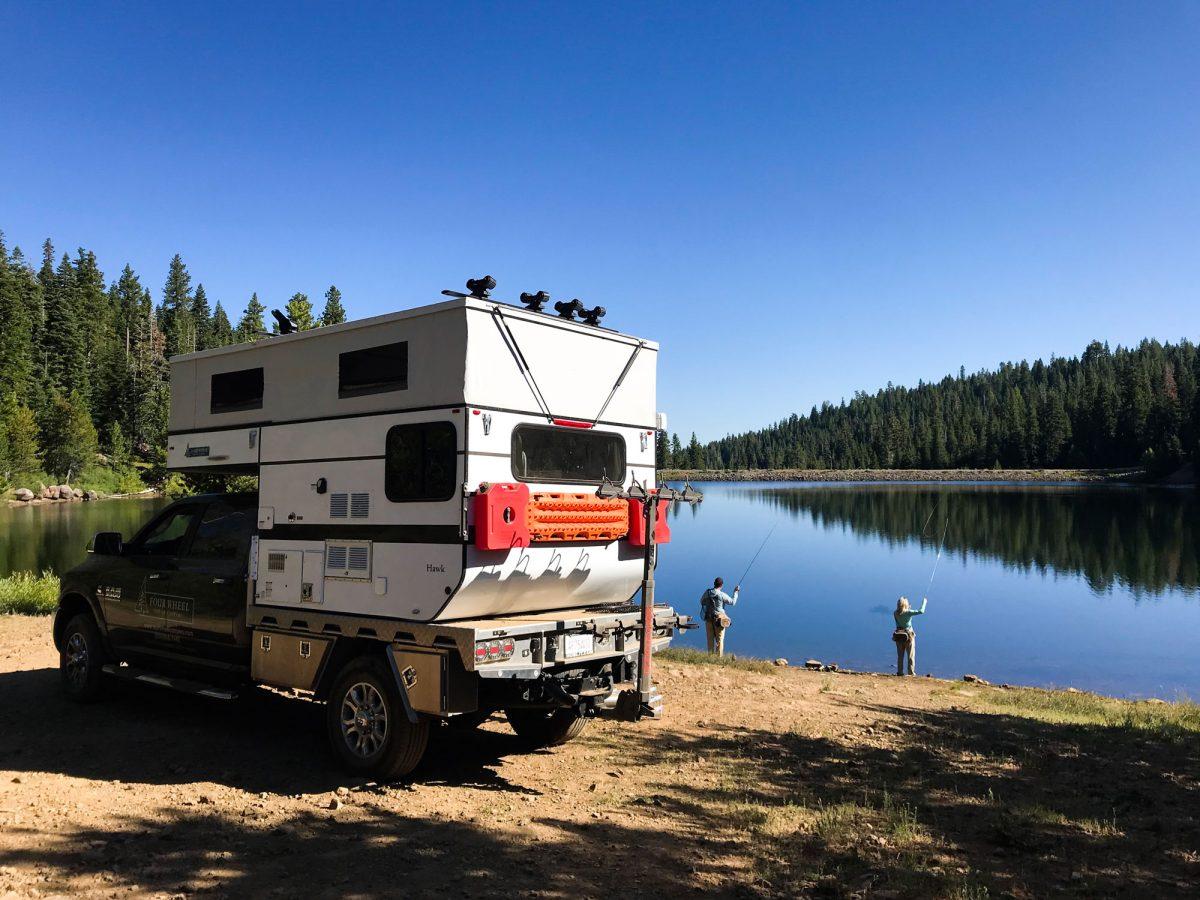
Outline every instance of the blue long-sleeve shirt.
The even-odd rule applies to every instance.
[[[895,612],[894,617],[897,628],[904,629],[912,629],[912,619],[916,616],[924,614],[927,601],[923,600],[921,608],[916,610],[911,609],[904,612]]]
[[[726,606],[735,606],[738,598],[739,590],[735,589],[732,597],[716,587],[706,590],[700,599],[701,611],[705,618],[715,618],[718,613],[723,613]]]

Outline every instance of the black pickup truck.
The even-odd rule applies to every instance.
[[[352,771],[383,778],[404,775],[420,762],[433,723],[471,728],[501,709],[515,732],[530,746],[550,746],[575,738],[595,715],[631,718],[619,699],[633,688],[641,632],[639,607],[623,604],[439,623],[341,616],[312,609],[289,615],[255,606],[251,560],[256,539],[258,497],[252,493],[192,496],[169,505],[127,542],[118,533],[97,533],[85,562],[64,575],[53,630],[66,694],[82,703],[100,698],[107,678],[118,677],[220,699],[233,699],[241,688],[255,684],[299,689],[325,702],[326,726],[333,750]],[[690,624],[668,607],[654,607],[652,647],[665,647],[676,630]]]

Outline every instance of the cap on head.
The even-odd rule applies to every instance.
[[[723,578],[717,576],[714,580],[714,587],[718,588],[722,587],[724,583]]]

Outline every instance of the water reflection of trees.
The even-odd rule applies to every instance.
[[[1050,571],[1082,575],[1094,590],[1105,591],[1117,583],[1137,592],[1158,593],[1173,589],[1196,591],[1200,583],[1200,501],[1195,491],[981,486],[948,488],[855,486],[851,487],[788,489],[735,488],[736,493],[826,528],[841,527],[895,544],[915,541],[934,547],[945,532],[946,549],[965,557],[972,554],[1025,570]]]

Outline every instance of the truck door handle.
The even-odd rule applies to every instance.
[[[215,577],[211,580],[213,584],[221,585],[227,583],[227,579],[220,577]]]

